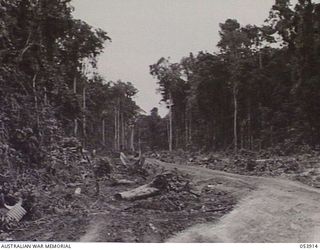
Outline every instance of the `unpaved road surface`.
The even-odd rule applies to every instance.
[[[164,163],[149,158],[148,163],[171,169],[175,168],[194,177],[194,181],[200,186],[203,184],[208,184],[214,180],[220,179],[221,184],[217,188],[228,190],[241,199],[233,211],[226,215],[217,223],[210,223],[194,226],[180,233],[168,240],[170,242],[276,242],[282,242],[286,243],[293,242],[320,242],[320,191],[302,184],[283,179],[244,176],[233,174],[192,166],[188,166]]]
[[[167,170],[177,170],[190,176],[195,186],[194,188],[200,190],[205,187],[209,186],[214,189],[230,193],[239,201],[233,210],[218,221],[213,223],[198,224],[178,233],[166,241],[170,242],[226,242],[230,243],[235,242],[280,242],[288,243],[307,242],[320,242],[320,190],[295,182],[290,181],[285,179],[245,176],[212,170],[197,166],[190,166],[166,163],[153,159],[147,159],[146,163],[156,168],[163,168]],[[102,222],[102,217],[98,221],[94,219],[89,226],[86,234],[81,237],[80,241],[99,241],[103,240],[101,236],[107,223]]]

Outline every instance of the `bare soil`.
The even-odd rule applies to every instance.
[[[201,162],[176,164],[168,163],[153,159],[148,159],[145,164],[149,174],[146,178],[138,174],[129,174],[126,170],[118,172],[117,177],[136,181],[133,186],[115,186],[108,180],[101,181],[101,190],[98,196],[94,196],[94,184],[83,186],[81,195],[74,195],[75,187],[70,187],[63,191],[63,195],[68,195],[70,206],[63,209],[54,209],[36,220],[25,220],[16,228],[8,232],[3,231],[0,235],[1,240],[46,241],[123,242],[164,242],[168,240],[176,242],[305,242],[319,240],[320,219],[318,214],[320,202],[320,195],[318,189],[313,188],[316,179],[314,173],[318,171],[317,163],[309,164],[303,171],[291,172],[276,175],[271,178],[266,174],[267,170],[258,177],[245,167],[242,175],[225,172],[236,172],[233,163],[228,169],[226,160],[215,161],[220,164],[202,164]],[[165,170],[171,171],[180,176],[182,180],[190,183],[192,190],[169,190],[154,197],[133,201],[118,200],[113,197],[116,193],[134,188],[149,182],[157,174]],[[298,180],[301,175],[308,186],[292,180]],[[225,169],[218,170],[222,165]]]
[[[164,171],[162,167],[146,163],[150,174],[146,179],[136,174],[131,175],[123,171],[117,174],[117,178],[124,178],[135,181],[136,185],[126,186],[115,186],[107,179],[101,182],[100,192],[99,196],[94,196],[94,185],[83,186],[81,195],[74,195],[75,188],[68,188],[62,192],[69,197],[70,208],[48,210],[47,214],[36,220],[25,220],[15,229],[10,232],[2,232],[0,236],[3,240],[40,241],[52,241],[117,242],[163,242],[175,233],[183,230],[195,224],[216,221],[231,210],[236,203],[236,199],[226,191],[218,190],[209,186],[203,186],[201,190],[191,183],[194,193],[184,190],[177,189],[165,191],[159,195],[145,199],[130,201],[118,200],[114,198],[117,193],[137,187],[151,181],[156,174]],[[181,182],[193,183],[192,177],[188,175],[180,175]],[[174,174],[179,176],[180,172],[176,172],[172,169]]]

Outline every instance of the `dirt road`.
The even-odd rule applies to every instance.
[[[285,179],[245,176],[212,170],[198,166],[190,166],[166,163],[153,159],[147,159],[146,163],[150,165],[154,168],[163,168],[167,170],[172,170],[176,169],[183,173],[188,174],[194,184],[194,188],[200,191],[204,188],[208,188],[230,194],[238,202],[234,209],[219,220],[214,219],[210,223],[198,224],[174,235],[170,239],[164,238],[169,242],[263,242],[291,242],[295,243],[302,242],[320,242],[320,190],[295,182],[290,181]],[[117,229],[120,223],[119,217],[112,215],[116,209],[109,208],[110,212],[109,216],[99,216],[94,218],[91,222],[85,234],[81,237],[80,241],[105,241],[110,238],[106,237],[110,232],[119,233],[117,230],[123,230],[123,228]],[[148,233],[146,230],[143,242],[158,242],[163,241],[156,237],[149,235],[151,239],[148,238]],[[122,235],[127,235],[131,237],[122,237],[121,241],[130,242],[135,240],[129,235],[133,235],[128,226],[128,232],[122,232]],[[122,220],[133,220],[137,215],[128,213]],[[167,219],[167,227],[176,223],[175,217]],[[151,215],[149,224],[155,223],[157,219]],[[113,206],[127,206],[124,204],[120,203]]]
[[[210,183],[221,183],[214,187],[234,193],[233,194],[241,200],[232,212],[223,217],[218,223],[209,223],[194,226],[172,237],[168,242],[275,242],[282,242],[286,243],[293,242],[320,242],[320,191],[302,184],[283,179],[244,176],[233,174],[197,167],[164,163],[153,159],[146,160],[150,164],[168,169],[177,169],[192,176],[199,189],[203,185],[210,185]]]

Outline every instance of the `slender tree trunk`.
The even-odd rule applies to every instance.
[[[240,140],[240,149],[243,149],[245,147],[244,140],[244,131],[243,124],[240,124],[240,136],[239,134]]]
[[[120,106],[120,100],[118,100],[117,118],[117,140],[118,150],[122,150],[121,147],[121,133],[120,129],[121,125],[120,120],[120,115],[121,111]]]
[[[78,131],[78,121],[76,117],[74,120],[74,136],[77,137]],[[73,92],[76,96],[77,90],[77,79],[75,75],[73,83]]]
[[[120,134],[119,138],[120,136],[120,146],[121,144],[120,149],[121,147],[123,151],[124,147],[123,149],[124,146],[123,141],[123,135],[124,137],[123,132],[123,116],[122,112],[120,112],[119,117],[120,121],[120,125],[119,130]]]
[[[103,117],[102,122],[102,143],[104,147],[106,145],[105,130],[105,120]]]
[[[167,137],[168,147],[170,144],[170,116],[168,121],[167,119],[166,125],[167,131]],[[169,117],[170,115],[170,110],[169,112]]]
[[[238,142],[237,125],[237,119],[238,111],[237,94],[237,83],[234,83],[233,86],[233,91],[234,107],[234,150],[235,154],[237,153],[238,149]]]
[[[121,140],[122,142],[121,135],[121,125],[120,112],[121,114],[120,105],[120,99],[118,98],[116,105],[114,109],[115,110],[114,113],[115,125],[114,123],[115,131],[114,143],[114,147],[116,151],[120,150]]]
[[[272,148],[274,145],[274,141],[273,130],[273,126],[271,126],[270,131],[270,142]]]
[[[190,112],[189,121],[189,139],[188,139],[190,144],[192,144],[192,115]]]
[[[172,108],[172,104],[173,106],[171,95],[170,93],[170,97],[169,112],[169,151],[171,152],[173,148],[173,120],[172,113],[173,115]]]
[[[186,149],[189,143],[189,130],[188,126],[189,128],[188,116],[187,109],[185,112],[185,117],[184,121],[185,125],[185,147]]]
[[[258,53],[259,59],[259,69],[262,70],[263,68],[263,64],[261,51],[260,49]]]
[[[124,120],[124,116],[122,112],[120,116],[121,124],[121,144],[123,148],[124,150],[126,146],[125,137],[125,129]]]
[[[74,76],[73,83],[73,93],[76,94],[77,92],[77,80],[76,76]]]
[[[131,131],[130,138],[130,150],[133,152],[135,152],[134,141],[135,132],[134,134],[135,130],[134,132],[134,126],[133,125],[130,127],[131,129],[130,133]]]
[[[252,141],[251,143],[252,137],[252,128],[251,113],[251,102],[249,99],[248,110],[248,145],[250,150],[252,150]]]
[[[36,116],[36,121],[37,127],[39,130],[39,122],[40,124],[39,119],[38,104],[37,92],[36,89],[36,85],[37,73],[36,73],[33,78],[33,85],[32,85],[33,87],[34,101]]]
[[[120,127],[121,129],[120,112],[120,99],[118,98],[115,108],[115,131],[114,146],[116,151],[120,150],[121,134]]]
[[[114,109],[114,148],[116,152],[118,149],[118,115],[117,106],[115,106]]]
[[[86,136],[87,138],[86,133],[86,114],[85,116],[86,110],[86,89],[84,86],[83,91],[83,130],[84,146],[86,143]]]
[[[76,117],[74,120],[74,136],[77,137],[78,131],[78,121]]]
[[[216,127],[217,123],[216,120],[213,118],[211,118],[212,121],[211,122],[212,126],[211,131],[212,138],[211,141],[210,145],[211,143],[210,147],[211,149],[216,148],[217,144],[217,125]]]

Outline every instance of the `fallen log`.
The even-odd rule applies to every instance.
[[[146,185],[143,185],[134,189],[115,194],[114,198],[115,197],[117,199],[130,200],[134,200],[146,198],[153,196],[154,196],[160,193],[160,191],[158,188],[152,187],[148,184],[144,184]]]
[[[146,198],[157,195],[163,190],[167,190],[168,184],[166,177],[163,175],[158,175],[151,181],[153,182],[143,185],[131,190],[118,193],[113,196],[117,199],[130,200],[134,200]]]

